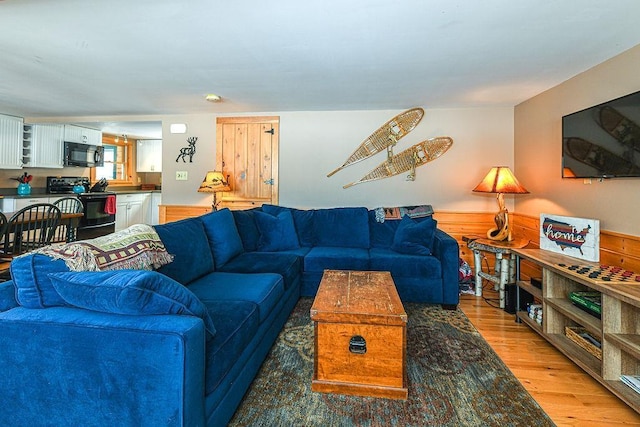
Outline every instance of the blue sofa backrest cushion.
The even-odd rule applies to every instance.
[[[161,267],[157,271],[181,283],[188,283],[214,270],[215,265],[203,223],[198,218],[189,218],[173,222],[154,226],[168,252],[174,256],[174,261]]]
[[[29,308],[42,308],[66,305],[65,301],[56,291],[48,275],[49,273],[64,272],[68,272],[69,268],[66,266],[65,261],[61,259],[55,260],[51,257],[39,254],[29,254],[15,258],[12,262],[10,267],[13,280],[17,290],[16,295],[16,299],[21,306]]]
[[[393,243],[395,232],[401,220],[392,219],[388,219],[383,222],[378,222],[376,219],[376,215],[375,210],[370,210],[368,213],[369,218],[370,236],[370,243],[372,248],[390,248]]]
[[[212,212],[199,217],[203,224],[210,247],[216,266],[220,267],[236,256],[244,252],[242,240],[236,226],[233,215],[228,208]]]
[[[362,248],[368,249],[370,246],[370,241],[368,217],[368,212],[366,208],[362,207],[356,207],[354,208],[343,208],[321,209],[315,210],[313,220],[314,224],[315,246]]]
[[[181,284],[162,274],[156,272],[143,270],[120,270],[116,271],[51,273],[49,276],[54,287],[60,296],[71,306],[100,312],[131,315],[148,314],[170,314],[195,316],[202,319],[208,332],[212,337],[216,332],[215,327],[206,307],[194,294]]]
[[[245,252],[252,252],[257,250],[260,234],[254,218],[255,212],[259,211],[259,207],[247,210],[235,210],[231,211],[233,215],[239,235],[240,235]]]
[[[287,211],[291,212],[297,235],[300,246],[307,247],[316,246],[315,236],[314,221],[315,210],[304,210],[279,206],[267,204],[263,204],[261,208],[263,212],[276,216],[282,212]]]
[[[282,211],[276,216],[263,212],[257,211],[254,216],[257,225],[260,232],[257,249],[264,252],[272,252],[296,249],[300,247],[292,215],[290,211]]]
[[[391,249],[399,253],[414,255],[432,255],[431,249],[433,244],[434,236],[437,224],[437,221],[431,218],[426,218],[419,222],[412,219],[408,216],[404,216],[400,222],[395,232]]]

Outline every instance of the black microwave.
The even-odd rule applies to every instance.
[[[99,167],[104,165],[104,148],[100,146],[69,142],[64,142],[64,166],[93,167]]]

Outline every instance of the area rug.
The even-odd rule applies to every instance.
[[[309,316],[312,298],[302,298],[298,303],[230,424],[232,426],[372,426],[553,426],[554,424],[503,363],[460,310],[444,310],[437,305],[405,304],[408,320],[407,343],[408,401],[319,393],[310,391],[313,371],[313,325]]]

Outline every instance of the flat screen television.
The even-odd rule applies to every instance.
[[[636,92],[562,117],[562,178],[617,178],[640,177],[640,92]]]

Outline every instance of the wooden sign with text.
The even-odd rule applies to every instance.
[[[599,245],[600,235],[599,220],[579,218],[546,214],[542,213],[540,216],[540,248],[546,250],[577,258],[595,262],[599,262]]]

